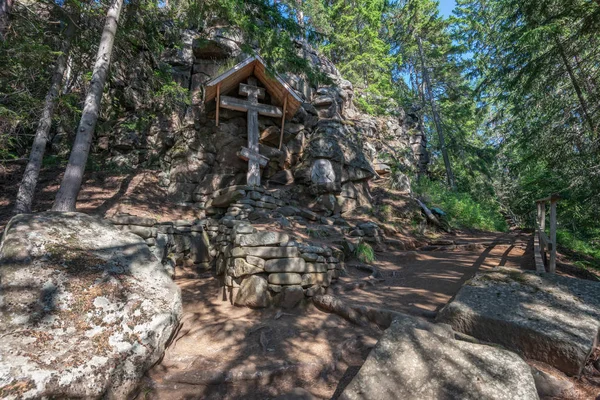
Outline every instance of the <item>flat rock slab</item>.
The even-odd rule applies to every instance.
[[[449,324],[456,330],[488,342],[497,343],[530,359],[541,361],[551,365],[569,375],[576,376],[580,375],[587,359],[597,343],[600,326],[600,283],[548,274],[523,273],[513,269],[503,268],[483,273],[479,273],[462,287],[453,301],[446,306],[438,315],[438,321]]]
[[[0,380],[0,397],[10,399],[51,398],[100,398],[125,399],[135,390],[145,371],[159,360],[171,335],[178,325],[182,310],[180,291],[140,237],[130,233],[121,232],[108,222],[80,213],[59,213],[49,212],[32,215],[18,215],[9,222],[0,250]]]
[[[254,247],[276,245],[290,241],[289,240],[289,236],[284,233],[264,231],[246,235],[237,235],[236,240],[236,244],[242,247]]]
[[[416,328],[410,319],[398,319],[393,322],[371,352],[360,370],[340,396],[339,400],[372,400],[413,399],[425,400],[484,399],[510,400],[515,399],[526,400],[539,398],[529,366],[520,357],[511,352],[493,347],[465,342]]]

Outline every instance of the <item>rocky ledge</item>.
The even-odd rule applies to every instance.
[[[489,272],[479,273],[464,285],[453,300],[438,315],[437,320],[449,324],[456,330],[486,341],[499,344],[528,358],[544,362],[570,375],[580,375],[588,358],[598,342],[598,333],[600,329],[600,284],[596,282],[558,276],[553,274],[524,273],[519,270],[499,268]]]

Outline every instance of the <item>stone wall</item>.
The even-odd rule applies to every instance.
[[[299,206],[282,191],[242,185],[236,185],[210,193],[205,203],[206,211],[211,217],[190,221],[157,222],[153,219],[120,214],[109,220],[120,229],[133,233],[145,239],[155,255],[173,275],[177,266],[192,268],[198,271],[211,270],[221,283],[227,298],[233,304],[254,307],[280,306],[286,308],[295,307],[306,298],[325,293],[327,288],[338,279],[343,270],[344,252],[338,248],[301,241],[284,232],[265,230],[261,225],[275,221],[284,227],[292,220],[319,223],[329,227],[342,219],[321,217],[310,210]],[[349,233],[352,227],[344,226],[344,232]],[[358,226],[354,230],[365,236]]]

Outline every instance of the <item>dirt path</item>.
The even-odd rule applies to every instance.
[[[431,317],[449,301],[458,291],[464,282],[471,278],[478,270],[486,270],[499,266],[527,269],[531,269],[529,258],[524,256],[528,250],[530,235],[518,232],[508,234],[460,235],[442,239],[454,241],[461,244],[458,248],[428,251],[389,251],[376,253],[376,260],[373,264],[381,275],[379,280],[372,280],[363,287],[347,291],[343,290],[343,285],[336,291],[339,297],[350,303],[394,310],[410,314]],[[351,283],[365,278],[368,274],[353,267],[356,263],[349,262],[347,268],[349,275],[340,279],[348,288]]]
[[[142,169],[126,173],[92,172],[86,172],[80,193],[77,202],[77,210],[84,213],[102,216],[110,216],[116,213],[130,213],[135,215],[156,218],[160,220],[193,219],[197,217],[193,207],[179,205],[168,201],[166,190],[158,185],[158,171]],[[22,174],[23,165],[12,165],[8,167],[0,167],[0,238],[7,223],[11,217],[18,188]],[[34,199],[33,211],[38,212],[50,210],[59,187],[64,168],[43,168],[41,172]]]
[[[302,387],[318,398],[331,398],[338,384],[348,370],[356,372],[381,334],[380,330],[373,326],[357,327],[335,315],[321,312],[310,306],[287,312],[272,310],[254,310],[232,306],[221,300],[217,281],[208,273],[199,278],[189,279],[176,279],[182,290],[184,305],[183,324],[176,338],[168,349],[161,363],[149,370],[138,399],[268,399],[289,393],[295,388]]]
[[[177,279],[183,293],[184,307],[183,326],[167,351],[163,360],[148,373],[139,398],[148,399],[267,399],[285,395],[299,386],[318,398],[331,399],[338,385],[342,386],[356,373],[382,332],[375,326],[356,327],[336,315],[323,313],[311,305],[286,313],[275,310],[254,310],[234,307],[221,299],[217,281],[207,273],[198,279]],[[419,315],[440,309],[476,271],[502,265],[519,267],[526,249],[528,236],[518,234],[484,236],[459,238],[471,244],[495,242],[508,243],[491,247],[475,246],[473,250],[419,251],[394,251],[378,254],[376,265],[383,280],[367,287],[346,292],[336,289],[345,301]],[[341,288],[352,282],[360,281],[369,274],[349,266],[349,273],[336,287]]]

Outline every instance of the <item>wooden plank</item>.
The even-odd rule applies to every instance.
[[[239,94],[247,96],[252,92],[250,91],[254,91],[258,89],[258,93],[257,98],[260,99],[264,99],[265,95],[265,89],[263,88],[258,87],[241,83],[239,85]]]
[[[551,200],[550,223],[550,240],[552,243],[552,247],[550,253],[549,265],[548,268],[550,273],[555,273],[556,269],[556,234],[557,224],[556,205],[557,199]]]
[[[288,83],[277,74],[273,73],[274,78],[279,84],[285,88],[287,92],[299,102],[302,102],[303,100]],[[261,57],[257,55],[256,58],[258,62],[260,63],[256,65],[261,65],[263,69],[266,69],[266,64],[265,60]],[[266,77],[269,78],[271,77]]]
[[[237,153],[239,158],[244,159],[242,160],[248,161],[252,159],[254,159],[259,163],[261,167],[265,167],[268,163],[270,159],[266,157],[245,147],[242,147],[240,151]]]
[[[216,84],[225,80],[238,72],[245,67],[257,60],[256,56],[251,56],[239,63],[235,66],[229,70],[207,82],[206,86],[212,86]]]
[[[542,273],[546,272],[545,268],[542,254],[541,249],[539,237],[539,233],[535,233],[537,234],[534,234],[534,256],[536,272],[541,273]]]
[[[283,114],[280,108],[273,106],[265,104],[250,104],[245,100],[228,96],[220,96],[220,103],[221,107],[231,109],[233,110],[246,112],[250,109],[254,110],[261,115],[272,117],[282,117]]]
[[[286,119],[292,118],[304,101],[286,81],[276,74],[269,74],[266,68],[266,62],[259,55],[250,57],[238,64],[228,71],[211,80],[206,84],[205,95],[205,103],[213,100],[216,96],[216,85],[221,83],[220,94],[227,94],[243,81],[254,74],[261,81],[276,104],[283,104],[285,99],[289,97],[285,115]],[[279,115],[272,115],[262,114],[269,116],[279,117]]]
[[[540,244],[544,247],[542,248],[546,248],[550,249],[551,241],[545,233],[545,232],[540,229],[538,229],[538,233],[540,240]]]
[[[216,118],[215,123],[216,121],[216,126],[219,126],[219,120],[220,102],[220,91],[221,83],[219,82],[216,89],[217,90],[216,99]]]
[[[289,95],[288,105],[286,115],[286,119],[291,119],[295,114],[303,101],[296,93],[293,88],[277,75],[273,77],[268,75],[268,73],[263,65],[258,61],[255,68],[255,74],[267,89],[267,92],[272,95],[277,104],[283,105],[285,97]]]
[[[558,201],[561,198],[559,194],[557,193],[555,193],[545,198],[536,200],[535,202],[537,203],[546,202]]]
[[[221,84],[221,94],[226,94],[235,89],[236,89],[239,83],[246,80],[250,76],[251,76],[254,70],[254,64],[249,64],[240,70],[236,71],[230,78],[220,82]],[[216,83],[212,86],[207,83],[205,90],[205,103],[213,100],[216,96],[216,87],[218,83]]]
[[[277,149],[281,150],[284,133],[285,122],[286,116],[286,112],[287,106],[288,96],[286,96],[284,102],[282,118],[281,123],[281,130],[280,135],[279,148]]]

